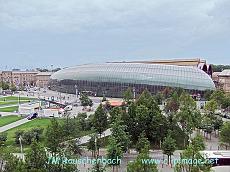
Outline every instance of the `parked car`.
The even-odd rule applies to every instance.
[[[73,107],[71,106],[73,105],[68,105],[63,109],[66,111],[71,111]]]
[[[26,118],[29,120],[31,120],[37,118],[38,114],[36,113],[34,113],[30,115]]]

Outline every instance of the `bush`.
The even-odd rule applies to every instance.
[[[15,133],[15,143],[18,144],[20,143],[19,140],[20,135],[22,138],[22,142],[25,144],[30,145],[34,139],[35,140],[37,141],[37,142],[41,140],[41,136],[43,132],[43,128],[34,128],[28,131],[19,130],[16,132]]]
[[[0,146],[4,144],[4,143],[7,139],[7,133],[0,133]]]

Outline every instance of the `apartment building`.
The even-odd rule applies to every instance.
[[[47,87],[48,82],[50,77],[52,73],[53,72],[48,72],[30,71],[1,71],[0,74],[0,81],[6,82],[10,84],[13,84],[17,86],[32,86]]]

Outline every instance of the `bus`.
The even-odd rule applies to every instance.
[[[203,158],[211,160],[214,160],[211,162],[213,162],[212,166],[230,166],[230,151],[218,150],[214,151],[200,151],[201,154]],[[230,167],[229,170],[230,172]]]

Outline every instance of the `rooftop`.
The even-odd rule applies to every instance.
[[[220,76],[230,76],[230,69],[226,69],[224,70],[219,74],[217,75]]]

